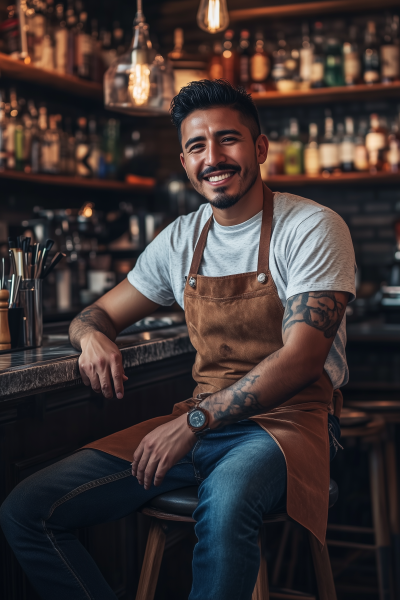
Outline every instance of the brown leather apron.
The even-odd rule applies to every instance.
[[[269,255],[273,213],[273,193],[264,185],[264,202],[257,272],[217,277],[197,275],[213,217],[207,221],[197,243],[184,293],[184,307],[190,339],[197,352],[192,375],[198,384],[193,394],[213,393],[229,386],[241,378],[264,359],[282,347],[282,321],[284,310],[269,269]],[[330,379],[325,371],[319,380],[276,408],[269,410],[253,419],[275,439],[285,456],[287,468],[287,511],[290,516],[312,532],[323,545],[325,538],[328,511],[330,470],[327,416],[329,411],[333,413],[334,395],[337,400],[335,414],[339,415],[342,401],[339,389],[334,392]],[[170,421],[185,413],[194,402],[193,398],[175,405],[172,414],[149,420],[85,446],[101,450],[130,461],[136,448],[145,435],[160,425]]]

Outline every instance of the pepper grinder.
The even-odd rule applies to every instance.
[[[1,289],[0,292],[0,350],[11,350],[11,339],[8,320],[8,311],[9,291],[6,289]]]

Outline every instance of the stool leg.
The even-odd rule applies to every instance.
[[[145,552],[138,588],[136,596],[136,600],[153,600],[155,593],[157,583],[162,559],[165,545],[166,536],[162,528],[161,522],[156,519],[152,519]]]
[[[272,585],[277,586],[281,572],[284,554],[288,543],[289,535],[291,531],[293,526],[290,521],[285,521],[277,555],[274,567],[272,578]]]
[[[269,600],[270,597],[269,594],[268,577],[267,564],[265,557],[265,528],[266,527],[262,526],[260,531],[258,540],[260,551],[260,565],[257,579],[254,590],[252,596],[252,600]]]
[[[327,544],[326,542],[321,552],[320,546],[318,541],[312,533],[308,531],[308,535],[317,583],[319,600],[337,600],[334,582],[331,567]]]
[[[393,560],[397,598],[400,598],[400,513],[399,478],[399,474],[397,470],[396,447],[395,438],[395,424],[388,424],[388,438],[385,444],[385,456],[389,507],[390,529],[392,540],[393,556]]]
[[[389,527],[387,517],[387,506],[386,491],[384,477],[384,464],[381,444],[377,441],[370,445],[371,447],[369,454],[369,464],[372,508],[376,550],[376,556],[378,573],[379,591],[380,600],[390,600],[391,555]]]

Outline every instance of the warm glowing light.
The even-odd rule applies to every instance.
[[[128,91],[135,104],[140,106],[146,103],[148,99],[150,91],[150,69],[148,64],[132,64],[131,71],[129,76]]]
[[[81,208],[79,212],[79,216],[82,216],[88,218],[92,217],[93,213],[94,203],[90,202],[88,202]]]
[[[220,0],[209,0],[208,15],[208,28],[212,34],[213,33],[220,29]]]
[[[26,64],[30,64],[31,62],[31,58],[28,56],[24,58],[24,63]]]

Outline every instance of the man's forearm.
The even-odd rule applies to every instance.
[[[246,375],[229,387],[207,397],[201,404],[211,415],[211,429],[222,427],[234,422],[264,413],[278,406],[315,381],[317,377],[316,371],[307,367],[303,361],[296,361],[289,350],[284,347],[265,359]]]
[[[97,332],[101,332],[113,341],[115,340],[117,333],[111,320],[105,311],[95,304],[93,304],[86,308],[74,318],[70,325],[69,332],[70,342],[76,349],[81,350],[81,341],[83,337],[89,333]]]

